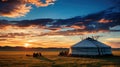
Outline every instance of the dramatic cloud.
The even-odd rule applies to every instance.
[[[31,5],[34,5],[38,7],[43,7],[47,6],[51,4],[55,4],[54,3],[55,0],[44,0],[45,2],[45,3],[41,0],[0,0],[0,16],[6,17],[10,17],[14,18],[24,16],[29,12],[30,12],[31,7],[32,9]]]
[[[29,20],[13,21],[1,20],[0,23],[0,29],[2,33],[22,33],[29,34],[27,33],[33,34],[38,36],[53,35],[82,35],[91,33],[108,32],[119,32],[120,30],[119,26],[120,24],[120,12],[119,7],[115,7],[113,8],[114,7],[107,9],[103,11],[101,11],[97,13],[92,14],[82,17],[79,16],[71,18],[65,19],[41,19]],[[38,1],[34,0],[27,0],[22,3],[26,2],[29,4],[30,3],[31,5],[31,3],[37,6],[40,5]],[[48,5],[49,3],[47,2],[51,2],[51,0],[46,0],[46,4]],[[5,1],[7,0],[3,0]],[[42,4],[41,6],[43,6]]]
[[[97,22],[102,23],[109,23],[114,21],[111,20],[101,19]]]

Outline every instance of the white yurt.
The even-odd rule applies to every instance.
[[[69,53],[70,55],[75,56],[97,56],[108,55],[112,55],[112,52],[111,47],[105,44],[91,38],[87,38],[85,39],[80,42],[79,42],[76,44],[72,46],[71,47]]]

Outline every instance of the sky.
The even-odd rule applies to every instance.
[[[107,0],[56,0],[54,4],[48,6],[42,7],[38,7],[34,5],[30,5],[32,6],[29,12],[23,16],[22,17],[18,17],[12,18],[4,16],[6,17],[0,17],[0,19],[16,20],[20,20],[31,19],[29,20],[33,19],[46,18],[47,18],[62,19],[60,18],[64,19],[69,18],[76,16],[82,16],[93,13],[101,11],[106,9],[107,8],[108,8],[114,5],[113,1]]]
[[[105,10],[109,9],[109,8],[114,6],[117,4],[119,0],[0,0],[0,20],[3,20],[1,21],[0,22],[0,46],[15,46],[34,47],[42,47],[47,48],[49,47],[68,48],[78,42],[81,41],[82,37],[84,39],[88,37],[97,36],[99,36],[99,41],[109,45],[110,46],[114,48],[120,48],[120,38],[119,33],[120,35],[120,29],[119,16],[120,18],[119,12],[116,14],[109,17],[106,17],[106,13],[107,15],[108,11],[104,11]],[[49,22],[47,23],[43,21],[41,23],[40,21],[38,22],[37,23],[35,19],[42,19],[45,18],[50,18],[50,21],[49,19],[45,20]],[[74,21],[68,18],[75,18],[79,19],[83,18],[80,21],[75,19]],[[23,20],[35,20],[31,22],[29,21],[22,21]],[[60,21],[57,19],[63,19],[64,21]],[[60,24],[61,22],[65,23],[67,24]],[[98,17],[96,16],[100,14],[100,16]],[[76,16],[82,16],[77,18]],[[113,10],[116,12],[117,12],[117,10]],[[76,23],[71,23],[71,22],[75,22]],[[103,11],[102,13],[101,15],[101,11]],[[65,21],[67,19],[69,21]],[[56,21],[56,25],[54,24]],[[21,21],[20,22],[17,22],[17,21]],[[52,23],[48,23],[51,22],[52,20]],[[97,15],[95,14],[96,12],[97,14]],[[14,22],[12,21],[16,21],[16,22]],[[96,17],[91,17],[94,16]]]

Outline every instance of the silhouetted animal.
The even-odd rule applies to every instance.
[[[59,51],[59,56],[68,56],[68,51],[61,51],[60,53]]]
[[[33,57],[39,57],[43,55],[40,53],[33,53]]]

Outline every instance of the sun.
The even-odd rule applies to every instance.
[[[25,43],[24,46],[25,48],[26,46],[26,48],[30,46],[30,44],[29,43]]]

